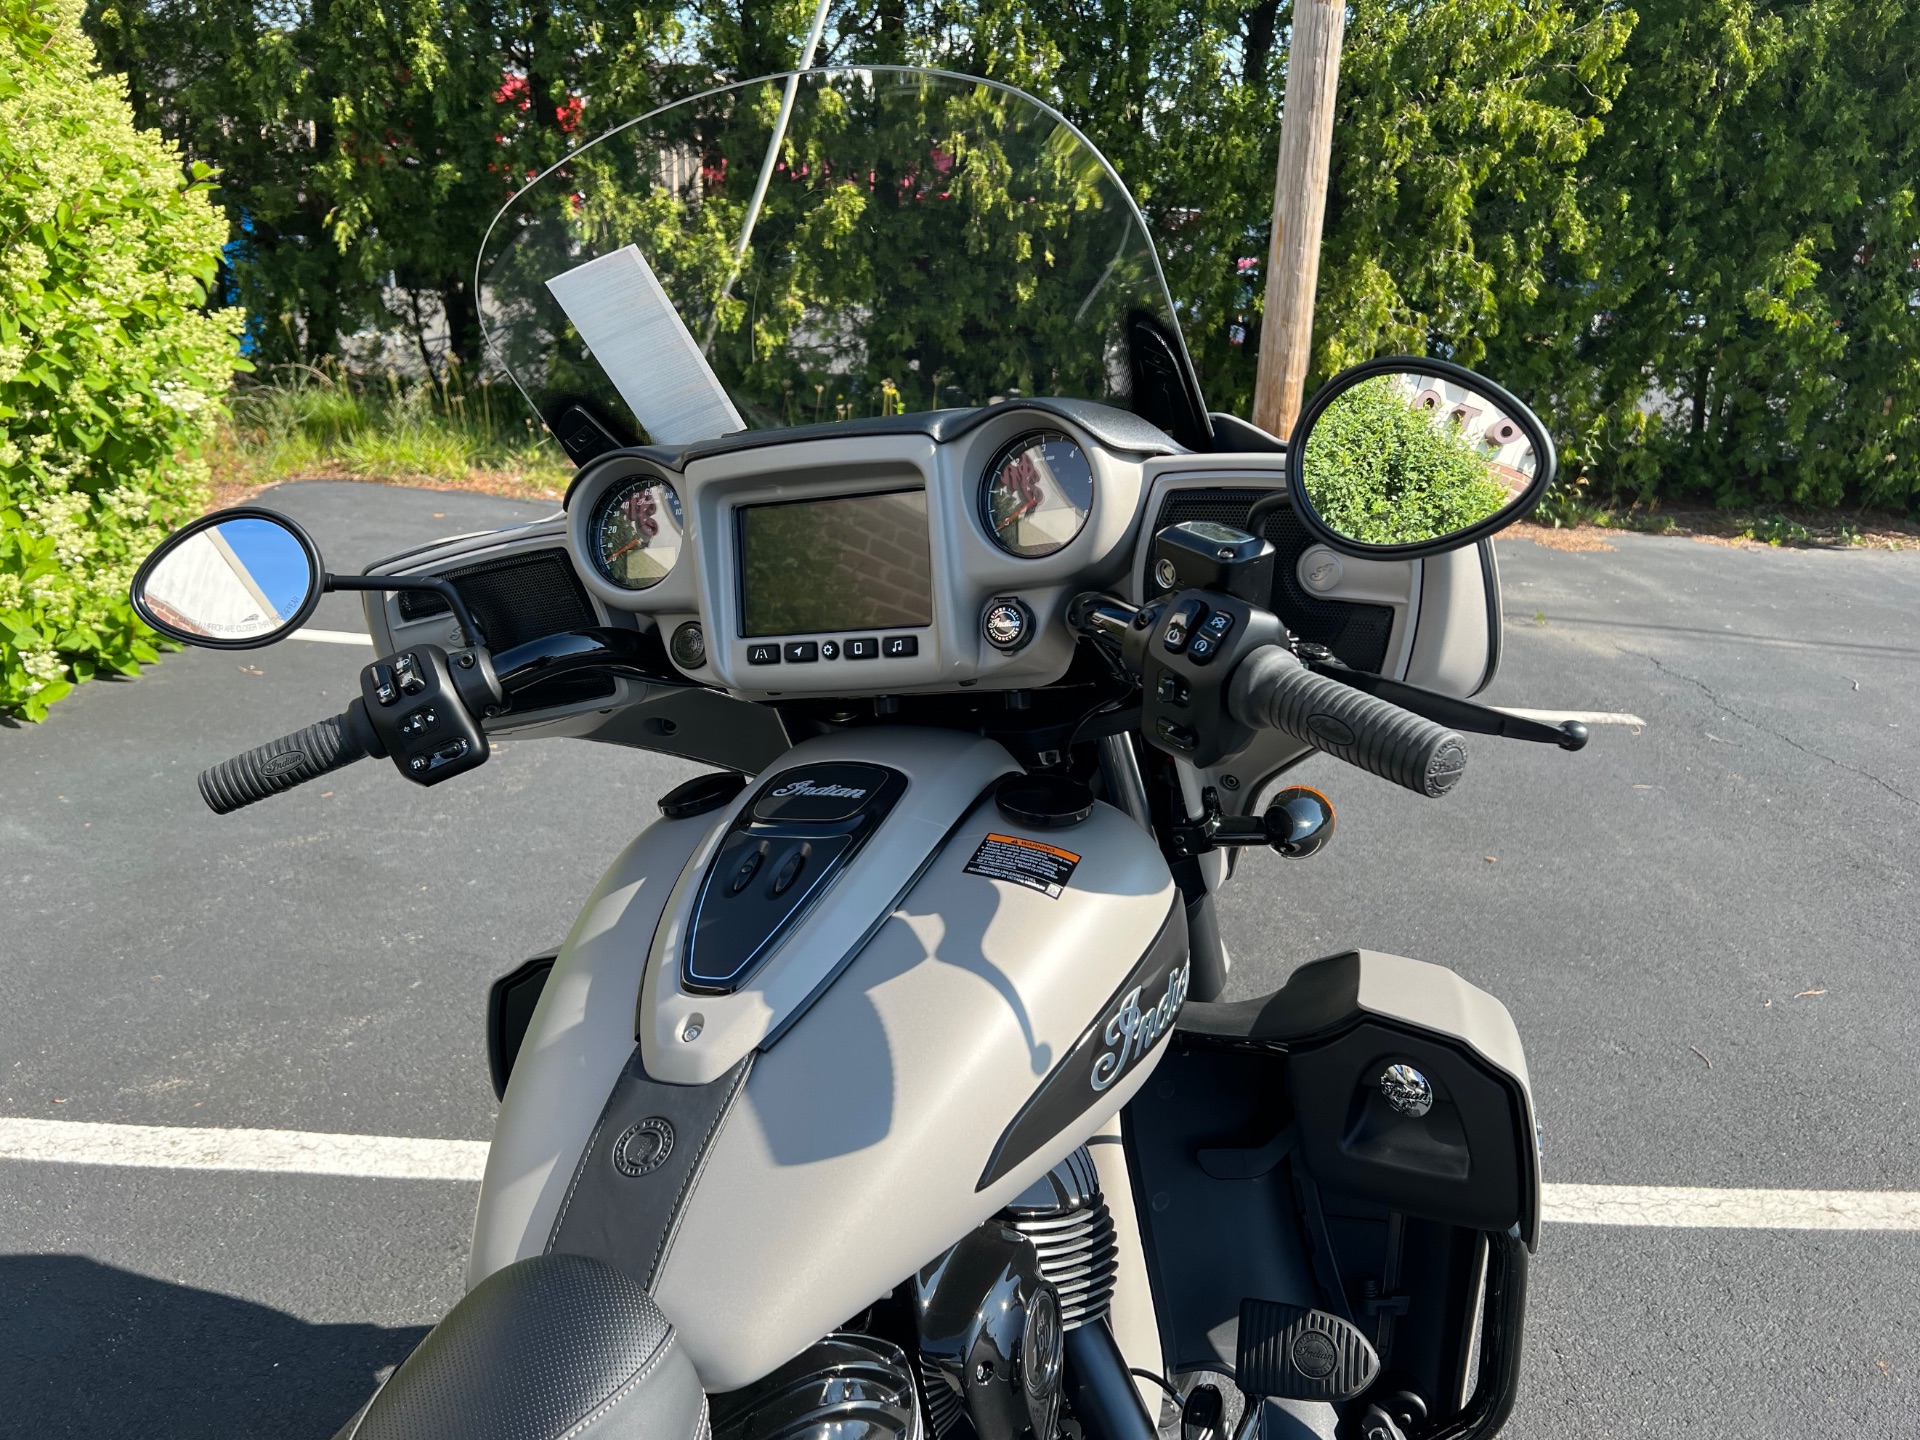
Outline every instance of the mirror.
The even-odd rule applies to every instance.
[[[1533,507],[1551,480],[1555,461],[1551,440],[1527,407],[1495,384],[1447,362],[1397,357],[1357,366],[1337,376],[1310,400],[1289,447],[1289,477],[1296,507],[1311,530],[1338,548],[1379,556],[1431,554],[1468,544],[1519,519]]]
[[[136,610],[153,629],[187,644],[217,648],[245,648],[271,643],[303,622],[316,604],[323,586],[323,572],[314,543],[291,521],[270,511],[249,508],[217,512],[179,530],[154,551],[135,576],[130,597]]]

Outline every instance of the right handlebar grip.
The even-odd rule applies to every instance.
[[[202,772],[198,781],[201,794],[214,813],[223,814],[285,791],[367,757],[371,752],[361,738],[351,710],[256,748]]]
[[[1246,657],[1233,677],[1228,696],[1230,712],[1244,725],[1278,729],[1302,742],[1423,795],[1436,798],[1450,791],[1464,772],[1466,753],[1461,735],[1381,699],[1307,669],[1290,652],[1279,646],[1264,646]]]

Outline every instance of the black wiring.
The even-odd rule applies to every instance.
[[[1129,1374],[1135,1377],[1151,1381],[1166,1390],[1176,1404],[1184,1407],[1185,1397],[1170,1381],[1158,1374],[1135,1367],[1129,1369]]]

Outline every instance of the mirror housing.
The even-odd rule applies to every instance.
[[[1419,558],[1471,545],[1533,510],[1554,478],[1557,456],[1544,426],[1527,406],[1500,386],[1446,360],[1389,355],[1354,366],[1333,377],[1312,396],[1298,420],[1287,448],[1288,489],[1296,514],[1315,537],[1339,552],[1366,558]]]
[[[174,532],[141,564],[130,586],[130,601],[142,620],[163,635],[186,644],[215,649],[248,649],[272,644],[305,623],[327,587],[328,578],[315,543],[297,523],[273,511],[255,507],[237,507],[206,515]]]

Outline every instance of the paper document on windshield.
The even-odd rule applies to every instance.
[[[748,428],[638,248],[630,245],[547,280],[547,286],[654,444],[684,444]]]

